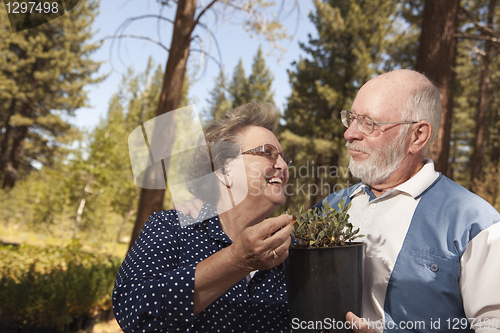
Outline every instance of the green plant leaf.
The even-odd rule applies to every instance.
[[[325,201],[322,209],[309,209],[305,211],[302,205],[299,210],[295,215],[296,219],[296,223],[294,223],[293,232],[299,246],[319,247],[340,246],[359,237],[364,237],[361,235],[356,235],[359,231],[349,221],[350,216],[346,213],[352,204],[345,205],[344,200],[340,200],[339,205],[340,212],[331,207],[328,201]]]

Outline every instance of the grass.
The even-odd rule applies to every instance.
[[[23,244],[42,247],[51,246],[65,247],[72,241],[71,237],[66,236],[56,233],[43,232],[39,230],[23,228],[16,225],[10,225],[0,224],[0,242],[8,244]],[[92,253],[104,253],[119,258],[124,258],[127,252],[128,246],[128,242],[123,242],[119,243],[115,242],[97,240],[93,240],[91,235],[82,232],[78,238],[83,250]]]
[[[66,247],[71,241],[71,237],[65,236],[58,233],[51,233],[38,230],[24,228],[17,225],[7,225],[0,223],[0,242],[8,244],[25,244],[40,247],[51,246]],[[82,250],[93,253],[104,253],[119,258],[124,258],[128,248],[128,242],[121,243],[105,241],[103,242],[93,241],[91,235],[83,232],[79,234],[79,241],[82,246]],[[93,329],[92,333],[122,333],[122,331],[114,318],[113,319],[96,323]],[[88,333],[83,330],[82,333]]]

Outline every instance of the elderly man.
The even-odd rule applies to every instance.
[[[348,313],[347,320],[356,322],[355,332],[372,332],[392,329],[419,332],[468,330],[472,327],[477,332],[499,332],[500,322],[500,222],[500,215],[488,203],[434,170],[433,162],[425,158],[439,127],[441,118],[441,103],[438,89],[423,75],[409,70],[397,70],[379,76],[371,80],[360,89],[350,111],[341,111],[342,121],[347,128],[344,135],[350,155],[349,170],[363,182],[342,191],[330,194],[318,207],[326,201],[336,208],[341,197],[352,205],[349,211],[350,221],[366,235],[367,253],[365,264],[363,310],[361,321],[354,313]]]

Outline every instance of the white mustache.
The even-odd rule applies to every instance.
[[[353,143],[347,142],[346,145],[347,149],[356,151],[368,154],[370,154],[372,153],[368,150],[364,148],[360,147],[355,143]]]

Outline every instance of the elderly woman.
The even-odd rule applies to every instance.
[[[285,186],[289,178],[288,168],[291,161],[283,151],[274,133],[279,114],[271,105],[251,103],[238,107],[208,126],[205,131],[206,142],[231,143],[238,148],[236,153],[230,149],[222,149],[223,145],[209,144],[210,152],[200,148],[191,161],[190,173],[193,179],[209,174],[212,170],[219,170],[191,189],[193,194],[205,202],[196,221],[185,226],[179,222],[189,218],[179,212],[171,210],[153,214],[145,226],[140,236],[122,264],[117,277],[113,293],[113,307],[115,316],[124,332],[290,332],[290,322],[282,263],[288,255],[292,227],[291,216],[284,214],[274,218],[267,218],[277,207],[285,203]]]

